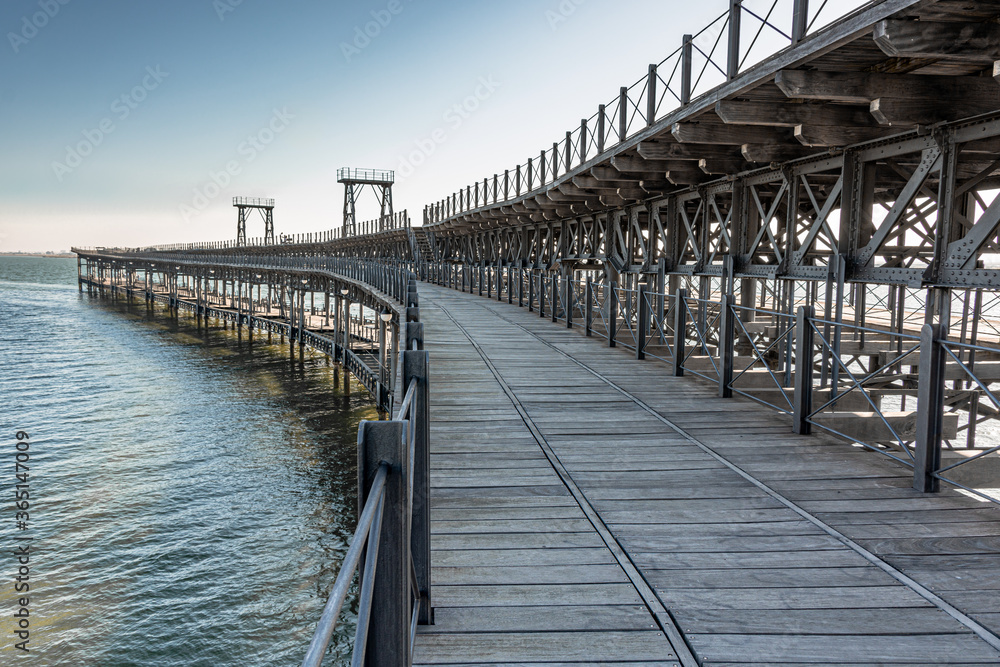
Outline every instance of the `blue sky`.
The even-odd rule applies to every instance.
[[[236,234],[232,195],[276,197],[275,221],[278,233],[319,231],[341,226],[343,194],[334,174],[340,166],[388,168],[398,172],[393,201],[419,224],[423,206],[481,177],[513,166],[550,144],[646,72],[646,66],[674,51],[684,32],[694,32],[727,9],[728,0],[695,3],[660,0],[509,0],[502,2],[407,0],[320,1],[316,0],[6,0],[0,7],[0,148],[0,251],[59,250],[74,245],[127,245],[231,238]],[[412,173],[400,163],[440,127],[447,135]],[[479,93],[475,109],[459,116],[452,107]]]

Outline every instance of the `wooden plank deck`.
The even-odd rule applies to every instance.
[[[927,496],[910,490],[908,470],[884,457],[820,436],[794,436],[785,423],[749,400],[716,398],[714,389],[689,378],[673,378],[660,362],[634,360],[628,353],[507,304],[422,283],[421,315],[432,366],[432,552],[436,625],[419,628],[414,664],[823,664],[1000,665],[1000,509],[952,491]]]

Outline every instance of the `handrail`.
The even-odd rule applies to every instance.
[[[411,664],[417,624],[433,622],[430,581],[429,473],[428,424],[429,419],[427,353],[422,350],[422,327],[419,323],[415,282],[412,274],[406,286],[407,325],[400,363],[406,390],[392,421],[363,421],[359,429],[359,494],[365,501],[351,547],[338,575],[302,666],[319,667],[336,626],[336,622],[359,562],[354,550],[368,546],[361,578],[358,618],[351,663],[353,667]],[[378,460],[378,472],[366,495],[364,468]],[[368,636],[373,614],[379,615],[379,641],[371,643]],[[401,600],[398,585],[404,580],[407,600]]]
[[[381,517],[381,508],[384,501],[385,482],[389,471],[388,463],[379,467],[372,485],[369,497],[361,514],[351,545],[346,554],[303,662],[301,667],[316,667],[320,665],[333,633],[341,610],[348,593],[364,547],[369,537],[368,533],[375,519],[377,506]]]
[[[478,210],[511,202],[521,197],[541,192],[598,156],[608,154],[643,131],[740,76],[757,64],[755,46],[764,45],[759,39],[763,33],[778,40],[780,49],[794,47],[834,22],[878,5],[882,0],[841,0],[835,5],[825,1],[810,9],[808,0],[794,0],[786,18],[791,25],[785,31],[771,18],[779,0],[764,0],[771,5],[753,12],[748,0],[730,0],[728,9],[695,34],[684,35],[681,44],[660,62],[649,65],[647,73],[629,86],[622,86],[617,95],[551,145],[513,168],[485,177],[423,208],[423,225],[430,226]],[[744,39],[744,17],[752,39],[747,46]],[[717,54],[724,41],[726,52]],[[695,58],[703,60],[696,71]],[[660,74],[668,71],[667,79]],[[593,156],[588,148],[593,144]]]

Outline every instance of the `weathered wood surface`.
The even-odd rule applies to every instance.
[[[820,436],[797,436],[759,405],[743,399],[720,399],[704,381],[671,377],[664,363],[640,360],[515,306],[421,284],[421,314],[435,375],[432,403],[432,557],[437,624],[419,629],[414,664],[680,664],[651,610],[668,609],[700,664],[740,664],[1000,664],[1000,652],[974,632],[1000,633],[1000,510],[952,491],[926,496],[910,489],[908,470],[884,457]]]

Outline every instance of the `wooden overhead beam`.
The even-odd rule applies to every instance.
[[[704,158],[698,161],[699,169],[706,174],[713,175],[733,174],[745,171],[750,168],[745,159],[739,158]]]
[[[666,177],[669,182],[677,186],[688,185],[697,185],[712,179],[709,175],[697,168],[689,168],[682,170],[673,170],[666,172]]]
[[[754,126],[741,126],[695,122],[675,123],[672,128],[671,133],[678,142],[686,143],[739,146],[745,143],[789,143],[795,140],[792,133],[784,128],[774,128]]]
[[[622,173],[632,174],[635,173],[644,174],[648,173],[655,174],[665,171],[669,168],[669,161],[652,159],[646,159],[641,157],[623,156],[616,156],[611,159],[612,168]]]
[[[801,145],[749,144],[744,144],[741,148],[741,153],[748,162],[759,164],[768,164],[805,157],[816,154],[816,150],[811,150]]]
[[[561,183],[557,185],[555,190],[548,190],[549,199],[559,202],[573,202],[582,200],[595,195],[591,192],[585,192],[578,187],[572,182],[567,183]],[[556,195],[557,191],[560,194]]]
[[[917,57],[964,60],[969,61],[989,61],[1000,58],[1000,25],[994,22],[924,21],[886,19],[874,24],[873,37],[876,44],[885,54],[895,57]]]
[[[612,193],[617,191],[619,187],[628,187],[634,185],[634,182],[630,180],[608,181],[601,181],[591,176],[579,175],[571,179],[572,184],[578,188],[585,190],[601,193]]]
[[[657,178],[646,179],[639,181],[639,188],[649,193],[659,193],[669,191],[675,189],[675,184],[671,183],[661,176]]]
[[[877,127],[848,127],[814,126],[799,125],[794,128],[794,136],[803,146],[814,147],[840,147],[886,137],[899,132],[893,128]]]
[[[673,142],[667,143],[657,143],[641,142],[638,146],[638,154],[648,160],[699,160],[703,158],[728,157],[738,157],[739,152],[731,147],[714,146],[706,144],[693,145],[689,144],[681,144]],[[613,158],[612,163],[618,158]]]
[[[904,127],[912,127],[918,125],[930,125],[942,122],[962,119],[1000,109],[1000,98],[993,104],[978,104],[961,99],[957,100],[927,99],[903,99],[884,97],[873,100],[870,104],[870,112],[875,121],[885,126]]]
[[[782,70],[775,75],[775,84],[788,98],[813,99],[838,102],[870,103],[876,99],[886,97],[905,99],[934,98],[944,100],[963,100],[980,104],[1000,103],[1000,88],[992,78],[963,76],[942,76],[853,72],[828,72],[797,70]]]
[[[866,109],[832,105],[788,102],[778,103],[773,102],[724,100],[716,103],[716,113],[726,124],[766,126],[775,127],[794,127],[798,125],[829,126],[875,126],[875,121]]]
[[[627,200],[639,201],[649,197],[649,193],[642,189],[637,187],[623,187],[618,189],[616,194],[622,199]],[[605,195],[602,194],[601,199],[603,203]]]
[[[557,206],[557,203],[546,194],[542,194],[535,197],[534,201],[537,206],[536,211],[543,211]]]
[[[601,195],[599,199],[602,206],[606,208],[615,208],[620,207],[627,203],[627,200],[616,194],[610,194],[606,195]]]
[[[599,181],[632,181],[630,177],[623,174],[619,171],[611,167],[603,166],[597,166],[590,169],[590,176]]]

